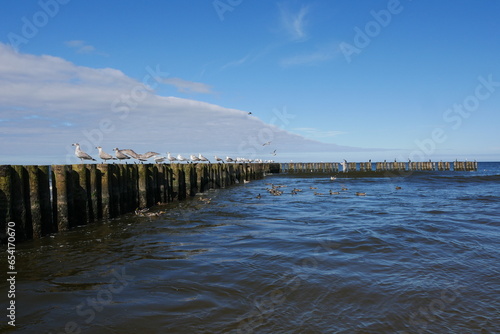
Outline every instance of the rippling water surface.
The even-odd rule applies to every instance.
[[[436,172],[418,173],[402,178],[363,178],[330,180],[329,175],[301,176],[268,176],[264,179],[226,189],[211,191],[192,200],[155,207],[151,211],[166,211],[157,217],[126,216],[104,223],[94,224],[17,246],[17,331],[27,333],[500,333],[500,165],[496,163],[479,163],[479,172]],[[267,190],[269,183],[282,186],[282,196],[272,196]],[[293,188],[302,189],[295,195],[290,194]],[[355,192],[365,192],[367,196],[356,196]],[[330,189],[341,194],[329,195]]]

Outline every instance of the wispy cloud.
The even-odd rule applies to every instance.
[[[304,127],[300,128],[294,128],[291,130],[301,133],[306,137],[314,139],[321,139],[334,137],[345,133],[345,132],[333,130],[326,131],[315,128],[309,127]]]
[[[280,17],[282,26],[291,39],[296,41],[303,40],[307,39],[308,36],[305,30],[308,22],[306,18],[309,12],[310,8],[309,6],[303,6],[298,10],[293,11],[288,8],[286,4],[279,4]]]
[[[221,67],[221,70],[227,69],[228,68],[240,66],[247,62],[251,58],[249,53],[243,57],[239,59],[231,61],[225,64]]]
[[[162,83],[175,86],[179,92],[184,93],[191,93],[212,94],[213,92],[211,86],[203,83],[190,81],[179,78],[165,78],[160,80]]]
[[[316,65],[330,60],[334,58],[339,54],[339,50],[337,46],[326,46],[328,47],[323,47],[311,52],[306,52],[288,57],[281,60],[280,63],[281,66],[286,67],[305,65]]]
[[[86,43],[85,41],[81,40],[70,40],[72,41],[67,41],[66,40],[65,45],[75,50],[75,52],[79,53],[80,54],[90,54],[107,55],[107,54],[97,51],[95,47],[92,45]]]

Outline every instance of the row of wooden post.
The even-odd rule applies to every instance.
[[[348,162],[346,166],[348,172],[365,172],[406,171],[445,171],[449,170],[460,171],[477,171],[477,162],[473,161],[456,161],[452,163],[448,162],[402,162],[385,162],[363,162],[359,163],[353,162]],[[282,163],[280,168],[281,172],[292,173],[331,173],[329,172],[338,173],[339,171],[339,163]],[[341,167],[340,172],[344,171]]]
[[[8,222],[15,222],[16,241],[39,238],[48,234],[66,230],[102,219],[108,219],[131,212],[140,207],[149,207],[158,203],[165,203],[184,199],[210,189],[223,188],[236,183],[263,177],[270,169],[279,170],[279,166],[254,163],[248,164],[87,164],[40,166],[0,165],[0,240],[5,243],[5,233]]]

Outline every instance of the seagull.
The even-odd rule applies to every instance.
[[[99,153],[99,157],[105,162],[108,160],[116,160],[116,158],[112,157],[113,156],[107,153],[102,150],[102,147],[99,146],[95,148],[98,149]]]
[[[179,161],[188,161],[188,159],[179,154],[178,154],[176,159]]]
[[[97,161],[94,159],[88,154],[84,152],[80,149],[80,145],[77,143],[75,143],[71,145],[74,146],[75,146],[75,154],[81,161],[83,164],[83,160],[88,160]]]
[[[276,156],[276,149],[272,152],[270,153],[274,156]]]
[[[234,160],[228,156],[226,156],[226,160],[225,158],[226,162],[234,162]]]
[[[151,151],[150,151],[143,154],[139,154],[139,160],[142,161],[146,161],[148,159],[159,155],[159,153]]]
[[[164,156],[156,155],[157,156],[153,156],[155,157],[153,158],[156,163],[164,162],[166,158]]]
[[[159,155],[159,153],[150,151],[146,153],[142,154],[137,154],[134,150],[130,149],[123,149],[120,151],[140,161],[145,161],[150,158],[154,156]]]
[[[125,154],[135,159],[139,159],[139,154],[138,154],[134,151],[131,149],[124,149],[120,150],[120,152]]]
[[[200,159],[194,155],[192,155],[194,154],[190,155],[190,159],[193,163],[194,162],[200,161]]]
[[[224,163],[223,159],[218,157],[217,155],[214,155],[215,160],[219,162],[222,161],[220,162]]]
[[[113,151],[115,151],[115,157],[119,160],[131,159],[130,158],[130,157],[122,152],[122,151],[117,148],[114,148]]]
[[[347,172],[348,170],[347,162],[344,158],[344,160],[341,164],[343,168],[343,172]]]
[[[267,142],[261,145],[264,146],[272,144],[271,143],[271,141],[269,141]]]
[[[198,159],[201,161],[207,161],[209,163],[211,162],[205,157],[199,153]]]
[[[175,157],[172,157],[170,152],[167,152],[167,159],[171,162],[179,160]]]

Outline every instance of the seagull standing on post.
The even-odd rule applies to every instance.
[[[199,153],[198,159],[201,161],[207,161],[209,163],[211,162],[205,157]]]
[[[88,154],[84,152],[80,149],[80,145],[77,143],[75,143],[71,145],[74,146],[75,146],[75,154],[81,161],[82,164],[83,162],[83,160],[88,160],[97,161],[94,159]]]
[[[115,151],[115,155],[118,160],[122,160],[129,159],[131,158],[125,154],[118,149],[119,148],[114,148],[113,151]]]
[[[172,157],[170,152],[167,152],[167,159],[171,162],[172,162],[179,160],[175,157]]]
[[[108,160],[115,160],[117,159],[102,150],[102,147],[99,146],[95,148],[98,149],[99,153],[99,157],[105,162]]]
[[[178,154],[176,159],[179,161],[187,161],[188,159],[179,154]]]
[[[190,156],[190,160],[193,162],[197,162],[201,160],[200,159],[194,155],[192,153]]]

